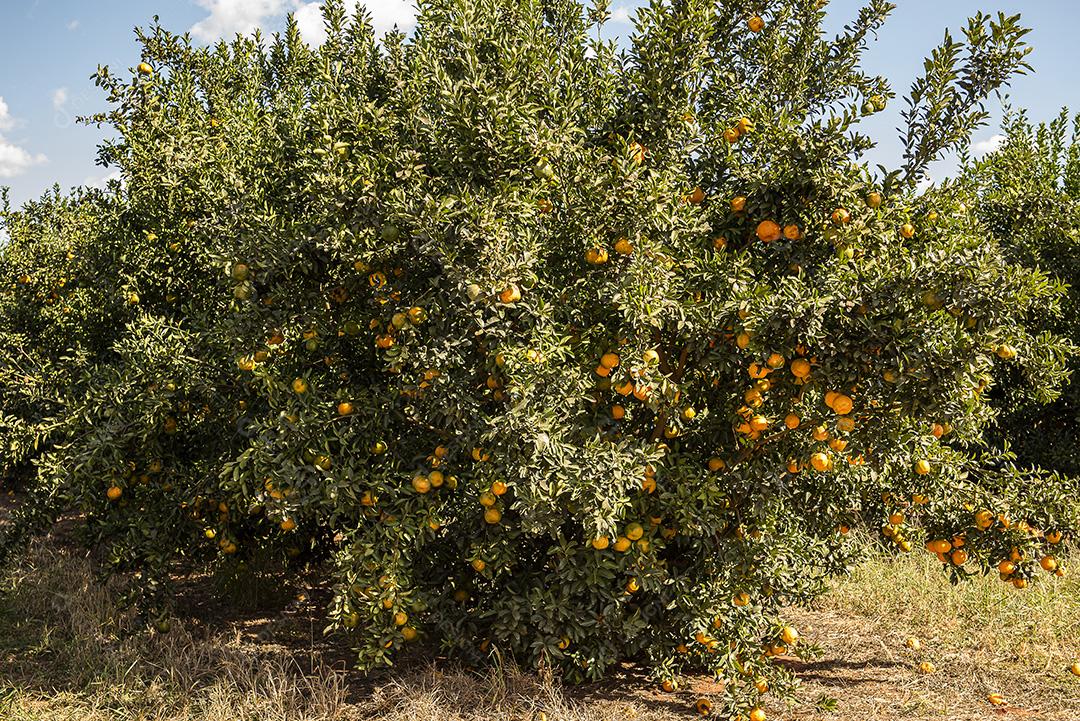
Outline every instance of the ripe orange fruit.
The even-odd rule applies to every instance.
[[[301,394],[306,393],[309,388],[308,384],[306,380],[302,378],[298,378],[293,380],[291,385],[294,392]]]
[[[418,637],[418,631],[414,628],[410,626],[405,626],[407,627],[402,628],[402,636],[405,641],[410,642],[414,640]]]
[[[781,229],[778,224],[771,220],[765,220],[758,224],[756,231],[757,237],[763,242],[771,242],[777,240],[781,237]]]
[[[1080,661],[1072,664],[1069,670],[1074,675],[1080,677]]]
[[[849,416],[842,416],[836,420],[836,425],[837,429],[843,432],[849,433],[855,429],[855,420]]]
[[[737,334],[736,339],[735,337],[737,347],[741,349],[745,349],[749,345],[750,339],[750,334],[744,331]]]
[[[633,253],[634,247],[627,237],[620,237],[613,246],[615,251],[623,255],[629,255]]]
[[[616,552],[623,553],[627,551],[632,546],[632,541],[628,538],[624,536],[618,536],[616,539],[612,547]]]
[[[1005,705],[1007,702],[1005,698],[1002,694],[998,693],[992,693],[987,696],[987,700],[993,705]]]
[[[846,415],[851,412],[853,406],[853,402],[851,398],[842,394],[837,394],[834,398],[831,407],[837,415]]]
[[[703,202],[705,198],[705,194],[703,190],[700,186],[696,186],[691,192],[688,197],[689,202],[693,204],[699,204]]]
[[[750,119],[744,116],[739,118],[736,124],[737,129],[741,135],[745,135],[754,131],[754,124]]]
[[[875,209],[880,207],[883,199],[881,193],[875,191],[868,194],[866,201],[867,205],[871,208]]]
[[[620,362],[620,357],[615,353],[608,352],[601,356],[600,365],[610,370],[618,366]]]
[[[144,62],[140,62],[137,67],[137,70],[139,74],[150,76],[153,75],[153,68],[148,63]]]
[[[347,401],[342,401],[337,406],[337,411],[339,415],[344,416],[350,415],[354,412],[354,408],[353,404]]]
[[[788,645],[794,645],[799,639],[799,635],[797,629],[791,626],[785,626],[781,632],[781,639]]]
[[[711,457],[708,462],[708,469],[712,472],[717,472],[725,468],[726,464],[721,458],[717,457]]]
[[[431,484],[427,477],[422,475],[417,475],[412,480],[412,486],[417,493],[424,494],[428,493],[431,489]]]
[[[802,235],[801,231],[798,225],[794,224],[787,224],[782,231],[785,238],[792,241],[801,239]]]
[[[850,222],[851,216],[847,210],[843,208],[837,208],[831,215],[831,219],[834,224],[839,225],[844,225]]]
[[[711,713],[712,705],[708,699],[700,698],[695,703],[695,707],[698,713],[703,716],[707,716]]]
[[[908,239],[913,238],[916,232],[914,226],[909,223],[906,223],[901,226],[900,233],[903,238]]]
[[[1045,534],[1045,540],[1050,544],[1055,545],[1061,542],[1062,538],[1062,533],[1059,531],[1050,531]]]
[[[811,365],[806,359],[799,358],[793,361],[792,361],[790,369],[792,374],[797,378],[804,379],[810,375],[811,371]]]
[[[914,472],[919,475],[928,475],[931,471],[931,467],[930,462],[924,459],[919,459],[914,465]]]
[[[1008,560],[1004,560],[999,563],[998,567],[999,573],[1004,576],[1008,576],[1012,574],[1016,571],[1016,567],[1014,563]]]
[[[766,417],[760,415],[752,417],[749,423],[752,430],[760,432],[766,430],[769,426],[769,422]]]
[[[749,715],[749,721],[766,721],[767,716],[765,711],[761,707],[756,707],[752,709]]]
[[[1040,565],[1046,572],[1054,572],[1058,566],[1058,562],[1053,556],[1047,555],[1040,560]]]
[[[828,470],[831,464],[829,456],[823,452],[816,452],[812,454],[810,459],[812,467],[819,472],[824,472]]]
[[[785,360],[783,356],[777,353],[771,353],[766,361],[766,365],[773,369],[778,369],[784,366]]]
[[[992,512],[987,510],[980,510],[974,515],[976,526],[981,530],[988,529],[993,523],[994,518]]]
[[[662,682],[661,687],[664,692],[671,693],[675,691],[678,687],[677,681],[667,679]]]
[[[791,413],[786,416],[784,421],[787,428],[791,429],[795,429],[800,425],[801,419],[795,413]]]
[[[812,435],[815,440],[820,441],[824,441],[829,438],[829,434],[827,429],[822,425],[817,425],[813,430]]]
[[[627,525],[624,531],[625,535],[629,540],[634,541],[639,540],[644,535],[644,530],[640,523],[633,522]]]
[[[962,549],[957,549],[952,552],[950,559],[954,565],[961,566],[965,564],[968,559],[968,553]]]
[[[937,539],[927,542],[926,547],[928,550],[934,553],[946,554],[952,550],[952,545],[950,541],[942,539]]]
[[[625,416],[625,408],[622,406],[617,404],[612,406],[611,411],[612,418],[616,420],[622,420]]]
[[[491,507],[484,510],[484,514],[483,514],[485,522],[491,525],[497,525],[502,519],[501,513],[497,508]]]
[[[740,607],[747,606],[750,602],[750,597],[748,593],[740,591],[736,593],[733,597],[732,601],[733,605]]]
[[[748,19],[747,25],[751,32],[758,33],[762,31],[765,25],[764,20],[759,16],[755,15]]]
[[[910,637],[905,640],[904,645],[908,648],[914,651],[918,651],[921,650],[922,646],[921,642],[917,638],[913,637]]]
[[[925,674],[933,674],[936,670],[935,665],[928,661],[922,661],[918,666],[918,672]]]
[[[732,211],[737,213],[738,212],[742,212],[745,208],[747,198],[743,196],[737,196],[731,200],[730,205]]]
[[[591,546],[596,550],[604,550],[608,548],[610,544],[610,539],[606,536],[595,537],[591,542]]]
[[[509,284],[500,292],[499,297],[500,301],[505,304],[510,304],[518,302],[521,298],[520,290],[516,284]]]
[[[116,501],[120,499],[122,495],[123,491],[119,486],[114,485],[108,488],[106,494],[107,498],[111,501]]]
[[[605,264],[608,260],[608,253],[606,249],[602,248],[592,248],[586,251],[585,256],[586,261],[590,264],[596,265]]]
[[[728,128],[723,132],[723,136],[729,144],[734,144],[738,141],[740,136],[739,131],[735,128]]]
[[[293,531],[296,527],[296,522],[290,518],[285,518],[280,524],[280,529],[285,532]]]
[[[539,210],[542,214],[546,214],[552,212],[553,208],[553,204],[550,200],[546,199],[540,199],[536,201]]]

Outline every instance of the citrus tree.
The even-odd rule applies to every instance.
[[[1000,148],[982,158],[969,158],[965,170],[966,181],[973,183],[977,213],[1011,260],[1028,265],[1045,268],[1069,287],[1059,315],[1042,318],[1040,327],[1075,342],[1080,341],[1080,304],[1076,287],[1080,272],[1076,251],[1080,248],[1080,147],[1077,124],[1064,112],[1050,123],[1032,124],[1023,112],[1008,113],[1002,129],[1004,139]],[[1080,387],[1070,382],[1058,397],[1052,386],[1033,397],[1031,389],[1044,387],[1039,377],[1026,378],[1014,371],[1007,376],[991,398],[1004,411],[998,423],[990,430],[995,441],[1008,440],[1022,464],[1056,470],[1072,476],[1080,475],[1075,453],[1078,443],[1074,428],[1080,407]],[[1076,373],[1075,360],[1069,364],[1069,372]]]
[[[350,636],[364,668],[389,663],[403,645],[420,637],[470,661],[502,648],[524,663],[557,665],[569,678],[596,678],[624,658],[645,662],[669,689],[686,670],[709,670],[728,682],[715,710],[760,721],[762,694],[789,691],[793,679],[772,658],[807,649],[780,609],[812,599],[855,553],[847,531],[858,522],[880,528],[903,551],[926,542],[956,577],[996,568],[1019,588],[1044,569],[1059,572],[1053,549],[1078,523],[1070,480],[1024,473],[979,450],[996,366],[1009,363],[1051,388],[1062,379],[1067,343],[1031,324],[1057,308],[1061,289],[1044,274],[1010,261],[958,193],[915,191],[928,163],[963,144],[985,118],[982,101],[1025,65],[1024,31],[1014,18],[973,17],[960,44],[947,36],[909,97],[904,167],[874,174],[861,157],[874,143],[857,125],[895,97],[884,80],[860,71],[859,56],[892,7],[873,0],[836,39],[823,36],[824,2],[655,2],[639,10],[628,48],[595,37],[609,11],[568,1],[423,2],[413,36],[390,33],[378,45],[370,25],[329,1],[325,44],[309,48],[291,22],[280,38],[243,38],[203,50],[159,27],[142,36],[143,61],[129,74],[98,73],[112,110],[96,118],[117,132],[100,153],[124,178],[100,243],[109,322],[88,319],[88,334],[108,339],[108,352],[83,365],[49,451],[36,464],[35,496],[59,499],[84,514],[88,537],[117,569],[136,569],[150,609],[166,611],[168,571],[178,562],[223,567],[256,557],[281,557],[284,569],[324,560],[333,575],[332,628]]]
[[[108,355],[117,332],[120,307],[111,286],[111,258],[102,229],[110,223],[112,201],[97,191],[79,191],[69,197],[55,191],[13,212],[5,200],[1,219],[6,239],[0,250],[3,285],[0,289],[0,449],[0,468],[6,485],[18,487],[36,482],[34,462],[64,436],[64,415],[69,403],[83,394],[87,366]],[[27,538],[62,507],[40,495],[28,510],[38,522],[20,525],[18,537]]]

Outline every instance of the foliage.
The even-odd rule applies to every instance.
[[[956,577],[989,569],[1017,549],[1016,585],[1032,578],[1051,541],[1040,530],[1069,532],[1077,525],[1069,481],[1032,475],[970,453],[993,414],[984,394],[1000,364],[1015,365],[1049,389],[1061,381],[1067,343],[1030,325],[1056,308],[1061,289],[1044,274],[1010,262],[955,193],[918,194],[900,171],[877,179],[860,159],[873,142],[857,126],[893,96],[885,81],[860,72],[859,55],[892,6],[873,0],[836,40],[823,38],[818,0],[773,1],[760,19],[747,2],[655,2],[639,11],[629,51],[593,37],[606,11],[563,0],[464,2],[423,2],[413,37],[391,33],[378,46],[367,22],[347,18],[339,1],[326,4],[327,41],[310,49],[292,25],[268,43],[256,36],[202,50],[158,27],[143,37],[144,63],[132,75],[98,72],[113,109],[98,117],[118,133],[100,155],[123,174],[92,245],[109,262],[81,282],[103,293],[78,345],[108,344],[79,363],[35,482],[37,491],[85,514],[88,543],[103,546],[116,569],[139,569],[147,602],[166,608],[168,568],[177,561],[229,565],[258,556],[333,563],[333,626],[351,635],[362,667],[390,662],[403,644],[421,635],[470,660],[501,647],[528,664],[553,663],[571,678],[595,678],[623,658],[647,662],[661,679],[703,668],[729,680],[722,711],[755,707],[764,688],[790,690],[791,676],[770,658],[798,647],[778,610],[814,597],[853,555],[845,531],[858,521],[879,525],[905,550],[926,530]],[[942,81],[970,97],[956,114],[916,113],[909,135],[919,157],[937,157],[980,121],[969,114],[1022,64],[1021,28],[980,18],[968,33],[969,70],[956,72],[957,50],[935,54]],[[15,234],[3,271],[17,279],[38,243],[31,232]],[[15,285],[3,301],[5,315],[40,301]],[[26,210],[7,214],[8,227],[26,226]]]
[[[965,177],[976,193],[973,204],[986,227],[1013,261],[1047,269],[1069,289],[1061,303],[1061,313],[1040,318],[1040,328],[1080,343],[1080,297],[1076,286],[1080,267],[1080,123],[1070,121],[1066,111],[1050,123],[1033,125],[1023,112],[1010,112],[1004,121],[1002,147],[982,158],[967,158]],[[1075,455],[1078,443],[1075,427],[1080,413],[1080,387],[1070,382],[1059,395],[1054,392],[1031,396],[1031,387],[1054,391],[1038,377],[1020,378],[1013,372],[992,395],[993,401],[1003,412],[998,424],[990,430],[992,439],[1010,442],[1022,465],[1052,469],[1073,476],[1080,476],[1080,466]],[[1069,364],[1070,373],[1076,374],[1075,358]]]

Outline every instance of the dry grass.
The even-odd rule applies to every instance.
[[[564,689],[550,677],[520,671],[511,664],[497,664],[478,676],[447,663],[407,662],[392,675],[371,679],[349,670],[319,631],[317,602],[290,619],[221,617],[219,605],[210,604],[213,626],[194,616],[176,624],[169,634],[148,633],[115,603],[118,589],[95,582],[90,562],[62,550],[39,549],[15,572],[4,579],[0,601],[0,718],[4,721],[236,721],[536,721],[543,714],[551,721],[668,721],[691,718],[694,697],[716,690],[707,679],[692,679],[680,694],[660,694],[629,667],[620,679],[595,687]],[[791,610],[805,637],[824,648],[824,658],[811,662],[788,661],[805,682],[797,705],[770,708],[770,719],[798,720],[947,719],[954,721],[1005,717],[1059,721],[1080,720],[1080,683],[1063,671],[1067,663],[1080,656],[1080,583],[1070,579],[1040,582],[1022,594],[990,578],[953,588],[926,556],[877,558],[859,567],[813,610]],[[992,709],[984,698],[989,691],[1004,692],[1011,701],[1008,709]],[[934,661],[940,671],[928,677],[914,672],[920,660]],[[917,654],[902,647],[906,635],[919,637],[925,648]],[[257,631],[275,623],[290,626],[269,639]],[[837,700],[834,711],[825,710],[829,697]]]
[[[970,718],[986,718],[987,695],[1000,692],[1009,700],[1008,710],[1025,717],[1068,721],[1080,718],[1080,682],[1068,672],[1068,666],[1080,658],[1080,579],[1073,575],[1061,579],[1045,576],[1021,592],[992,575],[953,586],[941,572],[940,564],[930,554],[917,553],[909,557],[876,557],[858,566],[849,577],[840,581],[818,605],[818,612],[831,619],[861,619],[865,629],[857,635],[847,623],[831,631],[833,638],[820,640],[826,646],[839,647],[845,642],[857,652],[860,646],[874,648],[876,656],[898,663],[893,687],[912,696],[910,712],[916,717],[968,718],[966,709],[984,708]],[[917,663],[929,660],[938,670],[930,676],[913,673]],[[907,637],[919,639],[922,649],[916,653],[903,646]]]
[[[327,669],[304,669],[293,656],[279,651],[260,652],[244,645],[236,635],[211,634],[199,626],[174,628],[169,634],[145,634],[131,615],[120,610],[115,602],[116,589],[95,582],[89,562],[60,551],[38,551],[7,580],[0,616],[0,718],[13,721],[76,719],[83,721],[145,719],[208,721],[220,719],[268,720],[293,719],[300,721],[345,718],[343,711],[348,707],[345,674]]]

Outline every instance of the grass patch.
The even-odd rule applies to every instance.
[[[850,576],[838,580],[823,602],[826,607],[871,618],[889,635],[912,634],[942,649],[976,652],[975,661],[1014,664],[1035,671],[1067,667],[1080,657],[1080,576],[1055,577],[1047,574],[1020,591],[992,575],[953,585],[942,572],[941,565],[931,554],[917,553],[906,556],[878,556],[856,567]]]
[[[709,679],[687,679],[677,694],[661,694],[631,667],[610,682],[582,688],[563,688],[556,679],[499,662],[479,673],[418,657],[377,678],[351,670],[338,638],[324,639],[318,602],[294,617],[223,612],[246,605],[215,577],[189,581],[210,599],[190,616],[174,620],[170,633],[151,631],[116,603],[122,581],[97,582],[90,561],[62,549],[37,548],[20,566],[0,579],[0,719],[11,721],[417,721],[670,721],[692,719],[694,698],[719,692]],[[789,661],[805,682],[797,705],[769,708],[769,720],[853,721],[871,718],[976,720],[993,717],[985,694],[1000,691],[1029,719],[1052,721],[1080,718],[1080,681],[1065,670],[1080,654],[1080,580],[1043,578],[1022,593],[990,576],[954,587],[943,577],[936,561],[923,553],[902,557],[876,556],[857,567],[812,609],[790,611],[808,639],[824,648],[824,658],[810,662]],[[919,661],[932,660],[939,672],[928,676],[915,672]],[[903,647],[906,636],[919,637],[923,647],[918,653]],[[259,630],[268,626],[285,626],[269,636]]]

